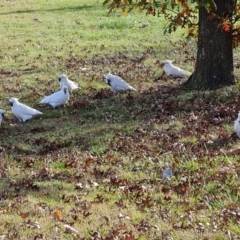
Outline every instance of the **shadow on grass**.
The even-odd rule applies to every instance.
[[[53,178],[47,177],[44,179],[32,178],[24,177],[20,179],[11,179],[5,177],[0,184],[1,188],[0,194],[1,200],[8,200],[6,199],[16,200],[27,195],[34,192],[34,196],[40,200],[45,201],[43,200],[49,199],[59,201],[59,196],[61,197],[63,195],[63,191],[68,191],[72,188],[72,184],[68,183],[68,178],[70,178],[69,173],[67,176],[65,172],[61,172]]]
[[[186,93],[178,86],[158,86],[160,87],[150,88],[138,93],[134,92],[128,92],[115,95],[108,88],[99,90],[93,88],[85,95],[80,93],[74,95],[68,105],[62,109],[45,108],[44,114],[42,119],[33,120],[21,125],[19,123],[12,126],[12,121],[7,121],[9,126],[1,129],[0,136],[2,139],[2,145],[9,154],[34,155],[45,155],[65,149],[71,149],[75,147],[82,151],[90,151],[94,148],[104,151],[113,140],[118,138],[123,139],[135,136],[137,131],[141,130],[140,138],[149,137],[152,131],[160,132],[158,134],[171,135],[179,139],[178,132],[171,128],[169,124],[173,122],[172,118],[183,123],[183,136],[198,125],[201,132],[201,124],[214,126],[215,123],[210,121],[219,113],[217,108],[212,112],[213,106],[211,102],[207,105],[206,103],[200,105],[198,102],[197,93],[185,96]],[[191,120],[191,112],[197,112],[199,120]],[[216,124],[226,124],[228,123],[223,121]],[[227,141],[225,145],[231,144],[231,141]],[[216,142],[217,147],[223,143]],[[161,129],[162,124],[167,130]],[[208,110],[207,119],[206,116],[206,110]],[[231,112],[226,114],[227,117]]]
[[[179,87],[171,86],[162,86],[158,88],[151,88],[139,93],[129,92],[113,95],[109,89],[92,89],[87,96],[82,95],[74,96],[69,105],[64,108],[64,115],[59,110],[47,109],[47,118],[33,120],[21,125],[5,128],[0,131],[3,153],[10,156],[23,168],[23,172],[27,165],[31,170],[32,164],[42,164],[40,170],[37,165],[33,168],[39,174],[33,175],[29,174],[29,179],[23,174],[20,179],[12,181],[6,172],[5,182],[6,186],[0,193],[1,199],[8,199],[19,196],[24,196],[30,192],[35,192],[40,199],[59,197],[67,187],[61,186],[61,182],[68,183],[73,186],[71,180],[78,181],[79,175],[74,175],[73,168],[71,172],[64,164],[50,174],[43,164],[47,158],[56,163],[63,163],[66,159],[77,164],[75,168],[79,172],[86,158],[82,157],[86,152],[90,152],[103,159],[108,152],[115,151],[124,156],[143,156],[144,152],[150,156],[156,156],[160,148],[164,151],[168,150],[177,155],[184,153],[177,147],[181,138],[191,136],[196,137],[196,133],[203,131],[203,137],[205,132],[201,128],[201,122],[214,127],[214,123],[210,122],[211,118],[204,119],[204,114],[208,109],[207,116],[214,117],[214,113],[209,112],[214,108],[212,104],[207,105],[207,101],[201,106],[195,102],[196,96],[177,99],[184,93]],[[194,149],[194,143],[180,143],[185,145],[185,152],[192,148],[196,157],[203,152],[219,153],[219,149],[227,147],[235,142],[236,138],[227,136],[210,142],[199,139]],[[182,129],[177,132],[171,128],[170,122],[172,117],[184,123]],[[200,119],[188,122],[191,111],[196,113]],[[74,159],[71,161],[71,152],[74,148]],[[13,156],[20,156],[21,163]],[[55,187],[51,189],[51,183],[56,183]],[[196,123],[198,127],[194,132],[189,132],[196,127]],[[156,129],[152,128],[155,123]],[[92,151],[95,146],[96,152]],[[49,185],[44,184],[45,180]],[[165,128],[160,127],[165,124]],[[98,156],[98,151],[102,151]],[[15,136],[11,136],[13,132]]]
[[[44,12],[52,12],[67,11],[65,10],[70,11],[79,11],[93,9],[93,8],[96,9],[96,6],[90,6],[85,5],[81,6],[67,7],[62,8],[48,9],[35,9],[21,10],[9,12],[4,13],[0,13],[0,15],[5,15],[16,14],[27,13]]]

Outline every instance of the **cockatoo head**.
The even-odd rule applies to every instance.
[[[0,109],[0,113],[2,116],[3,118],[4,116],[4,110]]]
[[[65,85],[64,84],[61,88],[62,91],[66,94],[68,91],[68,87]]]
[[[60,83],[61,82],[66,81],[67,78],[66,75],[62,74],[60,74],[58,79]]]
[[[105,78],[106,83],[110,86],[111,86],[110,82],[111,83],[112,76],[113,76],[110,72],[104,76]]]
[[[13,97],[9,99],[9,102],[10,106],[13,106],[15,102],[16,104],[18,101],[18,99]]]
[[[163,60],[165,61],[161,61],[160,64],[162,66],[171,65],[173,63],[169,60]]]

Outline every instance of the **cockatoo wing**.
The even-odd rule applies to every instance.
[[[238,128],[239,124],[238,119],[234,121],[234,131],[237,132],[238,130]]]
[[[70,90],[78,89],[79,88],[78,84],[68,79],[68,84],[67,85]]]
[[[166,65],[168,66],[164,66],[164,70],[168,76],[178,77],[182,78],[183,77],[190,76],[191,74],[191,73],[187,71],[173,65]]]
[[[80,88],[77,83],[73,82],[72,80],[66,79],[62,79],[60,82],[60,87],[61,89],[63,85],[66,85],[70,91],[71,90],[80,89]]]
[[[56,92],[48,96],[46,96],[39,102],[42,103],[48,103],[55,102],[59,100],[60,97],[61,99],[61,91],[57,91],[59,92]]]
[[[120,77],[118,76],[114,76],[111,80],[111,87],[116,91],[122,91],[130,89],[131,90],[138,91],[126,82]]]
[[[20,103],[14,106],[13,107],[14,111],[15,111],[23,115],[32,115],[43,114],[43,113],[39,111],[24,104]]]
[[[187,71],[177,67],[175,67],[173,75],[175,75],[177,77],[187,77],[191,75],[191,73]]]

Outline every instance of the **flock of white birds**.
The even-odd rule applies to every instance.
[[[43,98],[39,103],[42,104],[48,104],[55,108],[59,106],[63,105],[67,103],[70,97],[70,93],[69,92],[80,88],[77,83],[71,81],[66,75],[62,74],[59,77],[60,90],[50,95]],[[9,100],[12,112],[15,116],[20,122],[24,122],[36,116],[42,115],[43,113],[22,103],[19,102],[17,98],[11,97]],[[138,91],[120,77],[109,73],[104,76],[106,82],[110,87],[114,94],[116,93],[128,90]],[[169,76],[176,78],[180,78],[189,77],[191,73],[176,66],[174,66],[170,60],[162,61],[160,65],[163,66],[165,74]],[[234,123],[234,130],[237,134],[240,139],[240,114],[239,112],[238,117]],[[0,127],[4,116],[4,110],[0,108]]]

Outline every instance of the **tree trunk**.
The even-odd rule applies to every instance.
[[[217,9],[213,12],[208,12],[204,7],[200,7],[199,12],[199,23],[198,44],[197,57],[195,69],[193,73],[185,83],[183,83],[183,86],[191,89],[204,90],[210,89],[214,89],[234,84],[235,82],[233,71],[233,63],[232,32],[232,27],[231,20],[232,12],[234,8],[234,0],[215,0],[216,5]],[[222,24],[224,18],[228,17],[229,21],[227,25]]]

